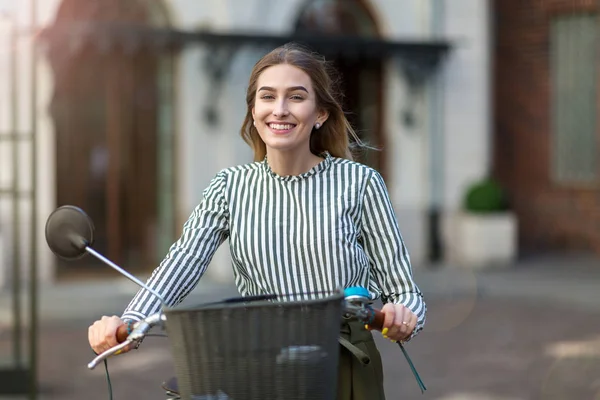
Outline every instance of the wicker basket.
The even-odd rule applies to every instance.
[[[171,345],[180,392],[183,399],[204,400],[333,400],[336,396],[339,349],[338,340],[344,296],[340,293],[305,301],[263,301],[251,303],[220,304],[195,308],[165,310],[166,327]]]

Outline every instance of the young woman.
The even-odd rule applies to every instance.
[[[148,281],[149,286],[161,293],[170,305],[177,305],[195,287],[218,247],[229,237],[235,280],[241,295],[276,294],[331,291],[339,287],[360,286],[369,287],[374,298],[381,297],[385,304],[382,309],[385,314],[384,335],[391,340],[408,340],[421,330],[425,321],[426,306],[421,293],[413,280],[410,262],[384,182],[378,172],[352,160],[351,138],[357,139],[333,91],[333,83],[322,58],[292,43],[274,50],[262,58],[253,68],[246,96],[247,112],[241,131],[242,138],[253,148],[255,162],[222,170],[214,178],[204,192],[204,197],[183,227],[183,233]],[[351,321],[342,325],[341,334],[348,346],[341,346],[338,399],[384,399],[381,359],[371,333],[361,324]],[[160,307],[159,301],[142,288],[133,299],[121,317],[104,317],[89,328],[89,343],[97,353],[117,344],[115,336],[117,328],[128,320],[138,320],[158,311]],[[357,349],[370,356],[371,362],[364,366],[355,355]]]

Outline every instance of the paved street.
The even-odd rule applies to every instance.
[[[416,277],[427,296],[429,308],[427,329],[406,347],[428,388],[422,396],[399,348],[378,336],[386,370],[386,391],[389,399],[481,400],[558,400],[567,399],[600,400],[600,295],[597,286],[600,281],[600,269],[594,261],[562,262],[542,261],[509,269],[473,274],[463,270],[449,269],[415,271]],[[86,343],[86,328],[89,322],[84,313],[86,304],[60,303],[61,296],[55,293],[55,322],[61,312],[63,317],[59,323],[51,323],[46,317],[40,345],[40,361],[41,399],[108,399],[106,380],[103,370],[88,371],[86,365],[93,356]],[[115,399],[163,399],[160,382],[173,374],[167,338],[147,338],[140,350],[111,360],[109,364]],[[111,296],[103,306],[93,299],[102,295],[101,284],[89,292],[96,312],[104,308],[107,313],[117,312],[132,287],[122,284],[119,296]],[[189,301],[206,300],[229,296],[233,291],[230,286],[204,282]]]

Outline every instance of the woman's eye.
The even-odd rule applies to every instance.
[[[275,96],[270,94],[265,94],[260,97],[260,99],[265,100],[271,100],[275,99]],[[304,97],[301,95],[291,95],[290,98],[291,100],[298,101],[304,100]]]

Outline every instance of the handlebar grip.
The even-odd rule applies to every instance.
[[[128,324],[126,323],[119,326],[116,332],[116,338],[118,343],[122,343],[126,340],[129,335],[129,331]]]
[[[372,321],[368,324],[370,328],[380,331],[383,329],[384,322],[385,318],[385,314],[379,310],[373,309],[372,308],[372,312],[373,314],[371,320]]]

